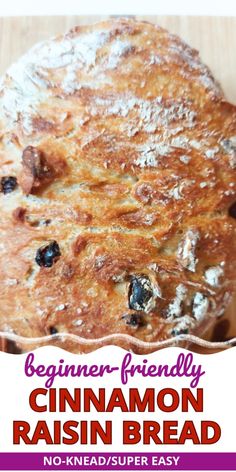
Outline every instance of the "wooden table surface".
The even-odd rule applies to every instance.
[[[193,47],[199,50],[202,59],[211,69],[215,77],[221,84],[228,100],[236,105],[236,17],[195,17],[173,16],[141,16],[139,18],[157,23],[180,36]],[[20,17],[0,18],[0,75],[4,72],[8,66],[37,42],[57,34],[65,32],[70,28],[79,24],[93,23],[109,17],[107,16],[58,16],[53,17]],[[236,298],[229,310],[229,315],[235,322],[231,324],[231,329],[229,335],[236,336]]]

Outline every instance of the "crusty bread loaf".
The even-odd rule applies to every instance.
[[[28,337],[39,337],[51,334],[72,333],[87,339],[97,339],[113,333],[125,334],[150,343],[188,333],[202,336],[205,330],[223,314],[234,289],[236,250],[236,108],[225,100],[221,89],[206,66],[201,63],[197,52],[177,37],[152,24],[125,19],[116,19],[89,26],[79,26],[64,35],[38,44],[8,70],[1,83],[0,100],[1,139],[0,158],[1,191],[0,196],[0,297],[1,301],[0,330]]]

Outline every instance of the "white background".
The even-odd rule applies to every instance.
[[[104,14],[131,14],[150,15],[154,14],[165,15],[191,15],[236,16],[236,0],[42,0],[38,1],[30,0],[0,0],[0,16],[29,15],[63,15]]]

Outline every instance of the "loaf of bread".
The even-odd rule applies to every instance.
[[[60,342],[66,332],[83,338],[98,340],[110,335],[124,335],[151,343],[190,333],[200,336],[222,316],[235,288],[236,241],[236,107],[226,101],[222,91],[206,66],[201,63],[198,53],[176,36],[153,24],[127,19],[113,19],[89,26],[78,26],[64,35],[39,43],[9,69],[1,81],[0,96],[1,145],[0,152],[0,331],[30,338],[52,335]]]

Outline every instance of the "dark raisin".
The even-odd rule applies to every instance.
[[[189,333],[189,330],[186,328],[179,328],[175,327],[177,328],[173,328],[171,332],[172,337],[173,336],[177,336],[187,334]]]
[[[219,342],[227,340],[227,334],[229,330],[230,326],[230,323],[228,319],[223,319],[225,320],[222,320],[218,323],[216,325],[213,332],[211,341],[215,342]]]
[[[131,314],[127,314],[122,316],[122,318],[125,322],[128,325],[134,327],[141,327],[146,325],[145,319],[144,318],[142,314],[137,313],[133,313]]]
[[[18,207],[14,210],[13,211],[12,216],[14,217],[12,218],[18,222],[24,223],[23,222],[25,221],[26,209],[22,207]]]
[[[53,326],[49,327],[49,329],[50,335],[54,335],[58,334],[58,330],[54,327]]]
[[[61,254],[59,246],[57,242],[56,241],[52,241],[51,243],[38,249],[36,255],[35,260],[38,265],[42,267],[52,267],[53,264]]]
[[[129,301],[129,308],[140,311],[147,309],[149,302],[153,296],[153,292],[151,282],[149,278],[145,275],[136,275],[131,277],[131,282],[129,288],[129,295],[128,293]]]
[[[230,206],[229,211],[229,216],[231,216],[231,217],[236,219],[236,202],[235,202]]]
[[[2,177],[1,182],[1,192],[5,194],[8,194],[14,191],[17,186],[17,180],[15,177],[11,176],[7,177]]]
[[[45,227],[46,226],[50,225],[52,220],[50,219],[46,219],[44,222]]]
[[[12,354],[21,354],[22,352],[22,351],[18,346],[14,340],[9,340],[11,339],[7,340],[6,348],[6,352]]]

